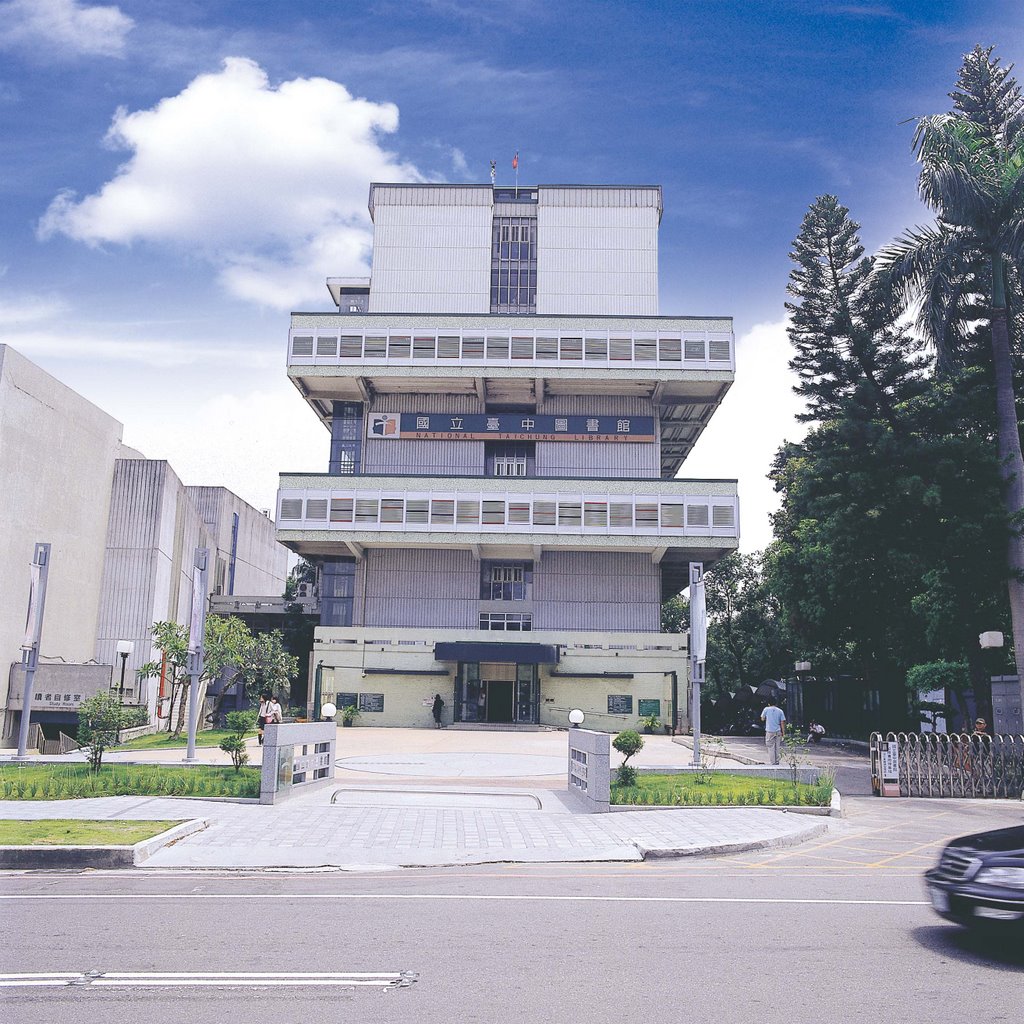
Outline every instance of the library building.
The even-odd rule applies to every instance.
[[[374,233],[370,278],[328,278],[335,311],[291,314],[287,374],[330,435],[326,473],[282,473],[277,503],[278,541],[319,565],[321,619],[315,635],[311,696],[315,703],[356,708],[358,726],[432,726],[435,697],[441,695],[443,724],[467,728],[565,726],[569,709],[581,709],[587,727],[616,733],[653,716],[662,727],[687,728],[687,634],[661,632],[661,603],[687,586],[691,561],[708,566],[738,546],[739,512],[735,479],[690,479],[676,474],[735,378],[732,319],[725,316],[662,316],[658,308],[658,238],[663,196],[659,186],[532,186],[373,184],[369,194]]]

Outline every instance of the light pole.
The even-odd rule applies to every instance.
[[[997,728],[995,720],[997,716],[997,703],[994,693],[994,678],[991,671],[993,663],[998,660],[996,656],[988,658],[989,664],[982,663],[985,679],[983,686],[983,693],[975,696],[975,715],[981,714],[979,696],[984,697],[987,689],[988,707],[985,714],[989,714],[992,731],[996,733],[1004,729],[1011,731],[1001,720]],[[987,631],[979,634],[979,645],[982,650],[992,650],[999,651],[1004,645],[1004,637],[1002,632],[996,631]],[[998,702],[1001,709],[1004,705],[1003,700]],[[1000,680],[1000,690],[1002,690],[1002,680]],[[965,731],[969,728],[965,725]]]
[[[796,704],[799,699],[799,710],[802,726],[808,724],[804,720],[804,686],[812,668],[811,662],[805,661],[796,661],[794,668],[799,685],[797,694],[790,698],[787,691],[787,702],[792,705],[787,709],[789,714],[796,717],[797,709]]]
[[[119,704],[123,704],[126,666],[128,659],[134,651],[134,642],[126,640],[118,640],[116,646],[116,651],[121,660],[120,673],[120,679],[118,692]]]

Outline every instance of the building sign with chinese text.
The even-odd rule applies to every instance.
[[[367,437],[388,439],[467,440],[650,442],[655,440],[655,418],[647,416],[613,416],[555,415],[523,413],[470,414],[370,413],[367,419]]]

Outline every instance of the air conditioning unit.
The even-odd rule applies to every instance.
[[[300,582],[297,586],[296,595],[298,599],[312,599],[314,596],[314,585],[307,582]]]

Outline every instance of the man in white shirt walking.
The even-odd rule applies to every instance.
[[[777,705],[773,699],[769,697],[769,703],[763,710],[760,717],[765,724],[765,741],[770,763],[777,766],[780,762],[782,741],[784,734],[786,719],[784,712]]]

